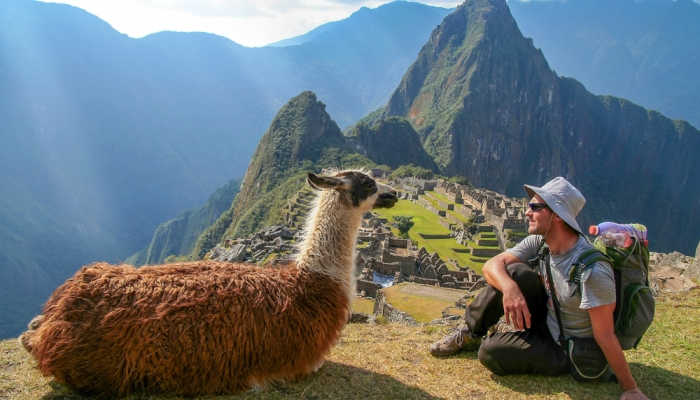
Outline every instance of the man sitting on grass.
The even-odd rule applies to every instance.
[[[613,379],[611,374],[588,371],[610,371],[598,366],[609,364],[623,391],[621,399],[648,399],[637,387],[614,331],[613,314],[615,307],[615,283],[612,268],[607,262],[598,262],[582,274],[580,286],[569,282],[569,272],[580,254],[592,246],[583,236],[575,218],[584,206],[585,200],[582,194],[564,178],[558,177],[540,187],[525,185],[525,189],[530,197],[529,209],[526,214],[529,224],[527,237],[516,246],[494,257],[485,263],[483,273],[488,284],[466,309],[465,322],[444,338],[430,346],[431,354],[438,356],[450,355],[462,350],[478,350],[478,357],[482,364],[497,375],[534,374],[557,375],[571,372],[576,379],[601,381]],[[550,271],[563,327],[563,337],[575,339],[573,343],[585,353],[580,364],[574,357],[574,364],[560,342],[560,328],[550,293],[548,273],[544,263],[529,265],[528,261],[536,258],[540,248],[545,242],[548,247]],[[518,330],[514,332],[496,332],[480,340],[502,316]]]

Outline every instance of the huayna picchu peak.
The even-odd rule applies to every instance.
[[[461,5],[436,28],[380,114],[380,119],[398,115],[409,120],[420,137],[425,151],[433,158],[443,174],[464,176],[474,185],[513,195],[522,195],[522,183],[540,184],[556,176],[565,176],[586,193],[588,203],[581,216],[586,223],[609,219],[626,221],[643,220],[655,235],[655,247],[660,251],[679,249],[689,254],[700,236],[700,161],[696,155],[700,147],[700,132],[684,121],[674,121],[621,98],[593,95],[574,79],[559,76],[549,67],[544,54],[522,35],[504,0],[471,0]]]

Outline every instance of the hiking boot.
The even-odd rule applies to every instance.
[[[456,327],[440,340],[434,343],[430,347],[430,353],[435,356],[448,356],[457,353],[462,350],[473,351],[478,349],[482,339],[473,337],[469,328],[466,324],[462,324]]]

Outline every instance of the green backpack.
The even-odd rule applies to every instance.
[[[614,313],[615,332],[623,350],[636,348],[642,337],[653,321],[655,309],[655,301],[648,282],[649,264],[649,252],[647,247],[635,239],[633,244],[627,248],[615,247],[608,247],[596,243],[594,248],[583,252],[571,270],[568,281],[580,285],[582,273],[598,261],[608,262],[613,267],[616,289],[616,307]]]

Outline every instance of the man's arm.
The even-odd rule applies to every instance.
[[[609,364],[615,373],[620,385],[624,392],[622,398],[629,399],[647,399],[647,397],[638,389],[618,340],[614,331],[613,313],[615,308],[615,303],[614,303],[587,309],[591,321],[594,337],[599,346],[603,352]]]
[[[517,329],[521,330],[526,328],[530,328],[531,324],[530,318],[531,316],[525,299],[517,283],[511,278],[506,269],[507,265],[523,261],[509,252],[503,252],[492,258],[485,263],[482,271],[488,284],[500,291],[503,296],[503,305],[505,318],[507,323],[511,323]]]

